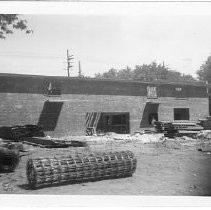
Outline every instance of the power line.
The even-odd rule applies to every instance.
[[[40,59],[38,58],[45,59],[62,59],[63,57],[52,56],[48,56],[36,55],[24,55],[18,54],[20,55],[16,54],[15,55],[13,54],[14,55],[0,54],[0,57],[19,57],[28,58],[32,59],[30,58],[34,59],[32,58],[36,59]]]

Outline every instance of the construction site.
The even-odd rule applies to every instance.
[[[87,78],[79,78],[48,76],[20,75],[15,74],[0,74],[0,94],[1,106],[0,123],[0,193],[29,194],[114,195],[172,195],[211,196],[211,185],[210,181],[211,169],[211,101],[209,85],[201,83],[163,82],[147,82],[118,80],[102,80]]]

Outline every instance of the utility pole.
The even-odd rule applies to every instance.
[[[69,55],[69,51],[67,49],[67,73],[69,78],[70,76],[70,67],[71,69],[72,67],[74,66],[70,64],[73,62],[70,61],[74,59],[73,56],[74,55]]]
[[[78,63],[79,67],[79,71],[78,76],[81,77],[82,77],[81,65],[80,60]]]

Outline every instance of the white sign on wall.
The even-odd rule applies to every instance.
[[[154,87],[147,86],[147,98],[157,98],[157,89],[158,88]]]

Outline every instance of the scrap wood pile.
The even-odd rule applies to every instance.
[[[154,123],[156,132],[163,133],[164,133],[164,136],[171,138],[178,136],[182,136],[186,135],[189,136],[193,136],[197,134],[202,130],[203,130],[203,127],[199,125],[199,123],[188,121],[180,121],[166,122],[158,121]]]
[[[45,136],[47,137],[30,137],[22,138],[22,142],[26,144],[27,144],[44,148],[59,148],[76,147],[85,147],[87,146],[86,142],[74,140],[70,140],[70,141],[63,139],[52,138],[49,136]]]
[[[89,181],[95,181],[105,179],[117,178],[124,177],[132,176],[136,169],[137,161],[134,155],[131,151],[122,151],[120,152],[96,153],[80,154],[74,155],[76,156],[61,157],[45,158],[29,159],[27,163],[27,169],[26,167],[27,177],[30,188],[35,189],[41,187],[57,184],[76,182]]]
[[[8,126],[1,127],[1,138],[7,139],[14,140],[18,141],[22,139],[20,138],[27,137],[31,137],[35,136],[39,137],[43,137],[45,136],[44,132],[43,132],[41,127],[36,125],[17,125],[15,126]]]
[[[0,128],[0,137],[9,140],[21,142],[31,145],[36,146],[47,148],[64,148],[72,146],[75,147],[82,147],[86,146],[86,143],[84,142],[73,140],[69,141],[61,140],[53,138],[46,136],[41,127],[36,125],[32,125],[28,124],[29,125],[25,125],[19,126],[21,125],[11,126],[5,126]]]

